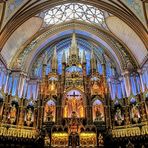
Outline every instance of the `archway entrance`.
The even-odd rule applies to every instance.
[[[84,96],[82,95],[80,91],[76,90],[72,90],[68,92],[67,92],[66,96],[65,94],[63,109],[63,118],[74,118],[72,117],[79,118],[84,118],[85,116],[85,110],[84,103],[83,99],[84,101]]]

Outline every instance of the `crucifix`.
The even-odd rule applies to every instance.
[[[66,95],[73,98],[71,99],[72,111],[75,112],[76,112],[77,105],[77,101],[76,97],[80,96],[81,95],[76,95],[74,91],[73,94],[74,95]]]
[[[74,90],[73,95],[66,95],[72,97],[77,97],[81,95],[76,95],[75,92]]]

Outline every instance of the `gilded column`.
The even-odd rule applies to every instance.
[[[34,117],[33,126],[35,130],[37,127],[37,107],[35,107],[34,110]]]
[[[9,112],[9,97],[7,92],[5,95],[5,99],[3,111],[3,116],[2,123],[7,123],[7,120]]]
[[[7,94],[9,93],[8,90],[9,85],[8,87],[9,79],[12,73],[10,72],[12,71],[8,71],[7,77],[6,80],[6,84],[4,90],[5,88],[5,99],[3,111],[3,117],[2,121],[3,123],[7,123],[7,118],[9,113],[10,103],[9,104],[10,99],[10,95]]]
[[[123,106],[125,113],[124,112],[125,118],[125,125],[129,125],[130,123],[130,113],[129,115],[130,111],[130,107],[128,101],[127,103],[127,99],[124,101],[126,101],[125,104],[124,108]]]
[[[20,99],[19,110],[19,117],[17,122],[18,124],[18,126],[22,127],[24,124],[24,115],[25,111],[24,106],[24,99],[22,98]]]

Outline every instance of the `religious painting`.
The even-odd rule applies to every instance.
[[[98,99],[94,101],[93,104],[93,109],[92,107],[93,113],[93,121],[97,121],[100,122],[105,121],[104,112],[104,106],[102,102]]]
[[[71,118],[75,116],[77,118],[84,118],[85,116],[85,109],[82,95],[81,94],[78,90],[72,90],[68,92],[65,97],[65,102],[63,108],[63,117],[66,118]]]
[[[49,100],[45,105],[44,110],[44,122],[55,122],[56,108],[55,102],[53,100]]]

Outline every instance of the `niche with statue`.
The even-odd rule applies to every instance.
[[[131,98],[130,103],[130,118],[132,123],[139,123],[141,120],[140,111],[139,110],[139,106],[136,99],[135,98]]]
[[[55,122],[56,108],[56,106],[55,101],[51,100],[50,100],[46,102],[44,109],[44,122]]]
[[[94,102],[93,103],[92,112],[93,110],[93,121],[96,122],[104,122],[105,121],[104,110],[104,106],[102,102],[98,99],[96,98]]]
[[[119,126],[124,125],[124,116],[123,112],[124,112],[122,107],[117,101],[114,105],[114,118],[115,126]]]
[[[18,111],[19,104],[18,106],[18,101],[14,99],[15,100],[12,100],[9,111],[8,119],[8,123],[12,124],[16,124],[17,118],[18,113],[17,115]]]
[[[25,111],[25,125],[32,127],[33,126],[34,116],[34,104],[31,102],[29,102]]]

